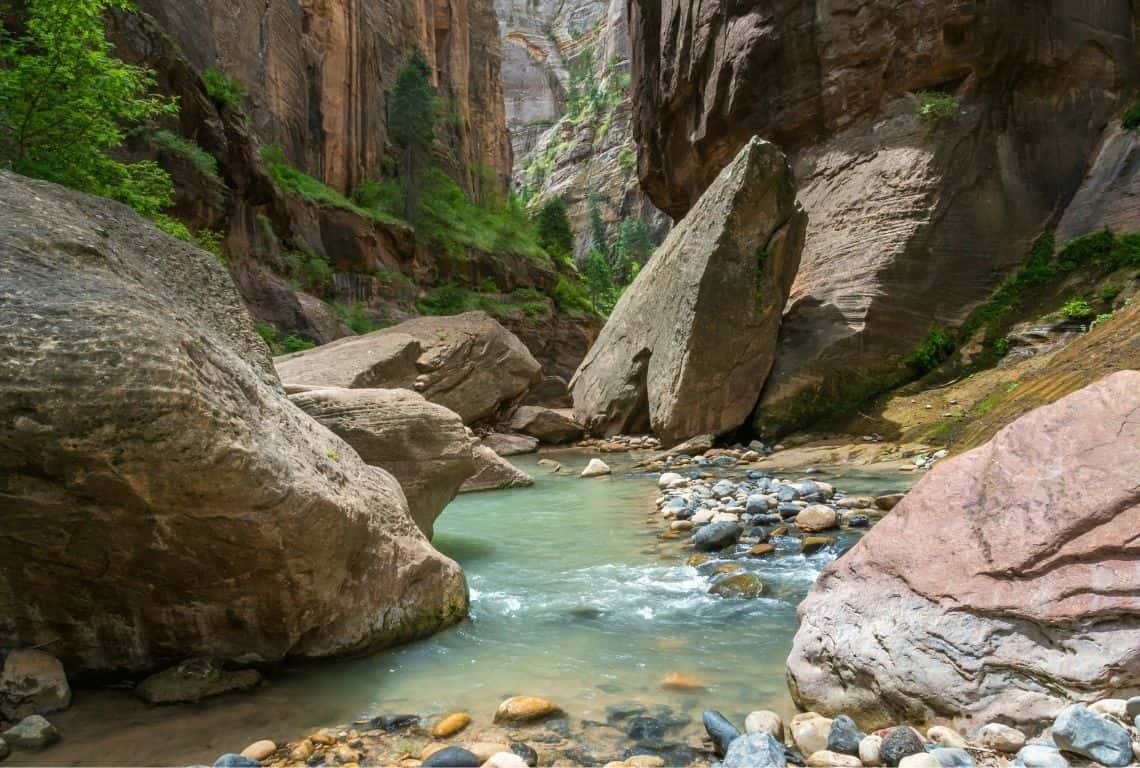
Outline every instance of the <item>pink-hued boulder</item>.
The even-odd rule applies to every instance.
[[[787,664],[791,693],[802,707],[824,713],[848,712],[866,726],[905,720],[951,719],[964,728],[995,720],[1030,726],[1051,720],[1067,703],[1140,692],[1140,372],[1122,371],[1016,420],[983,446],[939,465],[913,489],[894,511],[846,555],[826,569],[800,608],[801,625]]]

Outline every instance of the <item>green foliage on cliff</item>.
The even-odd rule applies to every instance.
[[[156,146],[178,154],[188,159],[205,175],[216,180],[220,179],[217,160],[196,143],[167,130],[158,130],[151,135],[151,141]]]
[[[347,326],[355,333],[359,335],[366,334],[384,327],[384,324],[378,322],[370,316],[365,305],[360,302],[355,302],[350,307],[335,301],[330,304]]]
[[[282,336],[271,326],[263,324],[256,325],[256,330],[269,347],[272,355],[277,356],[306,350],[316,347],[315,343],[294,333]]]
[[[383,223],[396,224],[401,223],[399,218],[379,207],[364,207],[355,203],[318,180],[306,174],[289,163],[283,150],[276,146],[265,146],[260,151],[270,176],[281,190],[313,203],[347,209],[365,217],[372,218]]]
[[[400,155],[401,170],[400,177],[404,193],[404,218],[412,219],[417,212],[422,180],[430,163],[435,134],[436,95],[432,83],[432,71],[421,50],[415,48],[407,64],[398,73],[396,85],[388,109],[388,127],[391,138]]]
[[[297,288],[307,292],[322,293],[331,284],[333,271],[327,259],[319,255],[306,251],[289,251],[284,254],[284,258],[292,284]]]
[[[103,27],[103,13],[110,8],[130,8],[126,0],[27,0],[23,34],[15,39],[0,29],[0,164],[24,175],[44,179],[88,193],[119,200],[154,218],[172,203],[173,188],[169,175],[152,162],[124,163],[108,154],[123,144],[126,131],[153,118],[177,112],[175,102],[149,93],[155,84],[154,72],[116,59]]]
[[[919,376],[934,370],[945,361],[954,353],[956,346],[954,339],[945,329],[938,327],[931,329],[923,342],[905,361],[906,365]]]
[[[921,91],[916,94],[919,103],[918,114],[921,120],[929,122],[951,119],[957,117],[959,110],[959,101],[954,95],[936,91]]]
[[[483,311],[499,317],[524,315],[528,317],[542,317],[550,314],[550,301],[544,294],[532,289],[521,289],[508,294],[501,294],[497,290],[485,291],[475,291],[453,283],[446,283],[432,289],[416,306],[423,315],[453,315],[471,311]]]
[[[1134,130],[1140,127],[1140,102],[1134,104],[1125,111],[1122,117],[1122,127],[1127,130]]]
[[[1061,312],[1066,318],[1072,321],[1085,321],[1090,320],[1096,316],[1097,312],[1087,300],[1083,298],[1074,298],[1067,301],[1062,307]]]
[[[201,77],[208,96],[220,106],[240,107],[246,92],[245,86],[238,80],[217,69],[207,69],[202,73]]]

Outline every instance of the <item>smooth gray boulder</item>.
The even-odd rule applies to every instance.
[[[476,445],[472,452],[476,472],[461,485],[460,492],[464,493],[506,489],[533,485],[534,481],[531,476],[514,466],[511,462],[495,453],[492,449],[485,445]]]
[[[540,442],[555,445],[570,443],[580,439],[584,433],[584,428],[576,421],[572,410],[547,408],[542,406],[525,405],[518,408],[510,419],[508,426],[513,431],[537,438]]]
[[[454,499],[463,483],[476,472],[476,465],[472,454],[474,443],[458,414],[410,390],[398,389],[352,389],[331,388],[307,390],[290,394],[290,399],[304,411],[351,445],[366,463],[385,469],[397,479],[406,496],[412,517],[426,536],[432,537],[434,523],[447,504]]]
[[[722,762],[722,768],[784,768],[787,764],[785,749],[770,733],[757,732],[741,736],[732,742]]]
[[[227,271],[207,252],[167,236],[123,205],[0,172],[0,531],[0,637],[8,647],[49,646],[68,672],[146,672],[192,656],[231,658],[253,663],[356,652],[418,638],[465,615],[466,585],[458,565],[432,548],[409,515],[404,495],[392,475],[364,463],[352,448],[289,401]]]
[[[483,444],[488,447],[501,457],[507,457],[535,453],[539,448],[539,439],[525,435],[521,435],[497,432],[484,435],[481,439]]]
[[[577,418],[593,435],[636,434],[651,430],[668,446],[705,433],[721,434],[744,424],[753,410],[772,365],[783,308],[797,271],[807,218],[797,201],[794,179],[785,156],[773,145],[754,137],[728,164],[684,219],[676,226],[621,298],[570,384]]]
[[[1109,767],[1125,766],[1132,762],[1133,756],[1130,736],[1124,728],[1106,718],[1096,714],[1083,705],[1075,704],[1064,709],[1055,720],[1052,731],[1053,740],[1062,750],[1083,756]]]
[[[459,414],[467,425],[487,421],[527,394],[531,387],[541,382],[541,366],[520,340],[485,312],[470,312],[455,316],[414,318],[392,327],[359,336],[344,338],[320,347],[276,358],[274,362],[285,385],[375,389],[411,389]]]
[[[58,730],[50,722],[40,715],[30,715],[22,719],[0,735],[5,743],[13,748],[36,751],[43,749],[59,741],[60,736]]]

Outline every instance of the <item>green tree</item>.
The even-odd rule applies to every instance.
[[[110,8],[130,9],[128,0],[28,0],[23,34],[15,39],[0,30],[0,164],[21,174],[51,181],[88,193],[117,199],[154,218],[172,202],[173,187],[169,176],[153,162],[125,163],[114,159],[107,153],[123,144],[125,131],[156,116],[177,113],[177,103],[150,93],[155,83],[153,71],[117,60],[104,32],[103,13]]]
[[[536,217],[536,226],[539,243],[549,254],[557,260],[566,260],[573,254],[574,236],[569,220],[567,206],[563,198],[559,197],[547,201],[540,209]]]
[[[610,254],[610,248],[608,242],[608,233],[606,225],[602,216],[600,196],[595,188],[590,187],[587,192],[587,206],[590,225],[592,247],[598,250],[608,261]]]
[[[614,304],[614,287],[609,263],[604,255],[596,248],[591,248],[587,253],[583,263],[582,272],[583,281],[593,309],[596,313],[608,314]]]
[[[432,70],[420,48],[416,47],[407,63],[398,74],[396,86],[389,104],[388,125],[392,141],[400,152],[401,180],[404,191],[405,217],[411,220],[417,211],[426,169],[430,164],[435,134],[436,95],[432,82]]]
[[[642,220],[634,218],[625,218],[621,222],[614,240],[612,261],[616,285],[624,287],[630,283],[652,254],[654,247],[647,224]]]

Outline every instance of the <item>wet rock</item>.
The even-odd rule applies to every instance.
[[[1134,718],[1140,716],[1140,696],[1130,697],[1126,702],[1126,715],[1131,718]]]
[[[611,468],[604,462],[597,458],[592,458],[585,469],[581,472],[580,476],[584,478],[590,478],[610,475],[612,472]]]
[[[769,733],[778,741],[782,742],[784,738],[784,725],[782,719],[777,713],[767,710],[761,710],[750,712],[745,721],[745,732],[750,733]]]
[[[923,740],[915,730],[906,726],[897,726],[889,729],[883,736],[880,752],[883,763],[892,768],[899,765],[904,757],[925,752],[925,746]]]
[[[972,768],[975,764],[975,762],[969,753],[962,747],[938,747],[927,753],[934,758],[941,768]]]
[[[1023,768],[1069,768],[1069,763],[1060,750],[1054,746],[1046,744],[1027,744],[1018,751],[1015,760],[1010,764]]]
[[[482,443],[501,457],[508,457],[533,453],[538,450],[539,442],[537,438],[523,435],[494,432],[481,437]]]
[[[234,753],[227,753],[219,757],[213,764],[213,768],[260,768],[260,761]]]
[[[514,696],[503,701],[499,706],[494,717],[494,722],[530,722],[561,714],[561,709],[551,701],[544,698],[532,696]]]
[[[816,504],[809,506],[798,513],[795,519],[795,526],[804,532],[817,532],[837,527],[839,522],[837,512],[829,506]]]
[[[552,473],[557,473],[563,471],[563,465],[559,462],[548,459],[540,459],[537,463],[538,466],[542,467]]]
[[[832,724],[831,720],[813,712],[799,713],[792,718],[789,727],[794,745],[799,749],[802,754],[809,756],[813,753],[826,750]]]
[[[874,499],[874,503],[877,508],[882,511],[890,511],[901,502],[905,494],[901,493],[891,493],[878,496]]]
[[[1053,739],[1062,750],[1086,757],[1111,767],[1128,765],[1132,760],[1131,739],[1124,728],[1092,712],[1086,706],[1075,704],[1063,710],[1053,723]]]
[[[878,766],[882,765],[882,757],[881,753],[882,737],[878,735],[872,734],[865,737],[860,741],[859,748],[859,757],[862,763],[866,766]]]
[[[273,741],[267,740],[260,740],[251,744],[241,751],[240,756],[257,761],[261,761],[266,759],[273,755],[277,750],[277,746]]]
[[[775,548],[773,545],[766,543],[760,543],[753,546],[749,551],[749,555],[753,557],[760,557],[771,554],[775,552]]]
[[[858,757],[827,750],[812,753],[807,759],[806,764],[810,768],[861,768],[862,764]]]
[[[865,735],[860,732],[852,719],[845,715],[837,715],[832,722],[827,741],[827,750],[844,755],[858,756],[860,743]]]
[[[937,758],[931,753],[923,752],[921,753],[913,754],[902,758],[898,765],[898,768],[941,768],[941,764]]]
[[[527,762],[521,757],[512,752],[497,752],[489,757],[482,765],[482,768],[528,768]]]
[[[858,529],[863,528],[868,528],[870,525],[870,519],[868,515],[862,514],[855,515],[852,515],[846,519],[849,527]]]
[[[448,746],[433,753],[422,762],[423,768],[479,768],[483,761],[472,752],[457,746]]]
[[[534,768],[538,765],[539,759],[537,751],[524,742],[516,741],[510,741],[510,747],[512,752],[522,758],[526,765]]]
[[[447,738],[461,731],[470,724],[471,718],[469,714],[462,712],[458,712],[447,715],[432,727],[432,736],[436,738]]]
[[[46,714],[68,708],[71,700],[71,691],[61,662],[50,654],[34,649],[17,649],[9,653],[3,664],[3,671],[0,675],[0,716],[9,720],[18,720],[30,714]]]
[[[771,366],[781,314],[797,268],[806,220],[796,201],[794,177],[785,157],[774,145],[754,138],[728,163],[685,220],[679,223],[619,300],[606,325],[571,381],[576,416],[593,433],[615,434],[648,424],[665,445],[706,433],[721,434],[742,425],[751,413]],[[758,251],[766,257],[757,262]]]
[[[657,755],[649,754],[638,754],[628,757],[622,764],[628,768],[663,768],[667,764],[665,759]]]
[[[289,760],[295,763],[308,761],[314,753],[315,749],[314,743],[309,739],[304,739],[293,746],[289,753]]]
[[[784,768],[787,764],[784,746],[768,733],[750,733],[734,740],[728,749],[722,762],[722,768]]]
[[[927,730],[927,737],[929,741],[936,743],[944,747],[961,749],[967,746],[967,742],[965,738],[952,729],[945,726],[933,726]]]
[[[543,443],[557,445],[573,442],[581,438],[584,433],[583,427],[575,421],[571,410],[566,410],[524,405],[518,408],[509,421],[510,430],[536,438]]]
[[[1115,698],[1113,699],[1105,699],[1099,700],[1089,705],[1088,709],[1095,714],[1107,716],[1126,722],[1128,720],[1127,709],[1127,701],[1124,699]]]
[[[667,726],[656,718],[643,716],[637,716],[629,720],[626,733],[629,738],[638,742],[658,742],[663,739],[667,731]]]
[[[762,596],[766,589],[764,583],[754,573],[746,572],[728,576],[719,580],[710,587],[709,594],[724,598],[739,598],[752,599]]]
[[[677,672],[672,672],[665,675],[660,682],[661,687],[672,690],[691,691],[701,690],[705,687],[703,682],[698,678],[693,675]]]
[[[738,524],[731,522],[716,522],[708,525],[698,530],[693,537],[693,543],[695,548],[700,551],[717,551],[733,544],[737,541],[742,533],[742,529]]]
[[[7,730],[0,734],[1,738],[12,748],[30,750],[41,750],[53,744],[59,740],[60,736],[56,728],[41,715],[28,715]]]
[[[460,488],[460,493],[476,492],[529,486],[534,484],[533,478],[484,445],[476,445],[471,452],[475,465],[475,474],[465,481]]]
[[[809,555],[821,549],[828,547],[835,543],[834,537],[816,536],[805,536],[801,542],[801,548],[804,555]]]
[[[726,718],[719,712],[711,709],[703,711],[702,718],[703,724],[714,745],[714,751],[718,757],[724,757],[733,741],[741,736],[740,731]]]
[[[381,730],[391,733],[404,730],[418,723],[420,719],[419,716],[411,714],[396,714],[392,715],[384,715],[372,718],[368,722],[370,728]]]
[[[1016,753],[1025,745],[1026,737],[1020,730],[998,723],[990,723],[981,728],[978,737],[979,744],[985,748],[1004,753]]]
[[[158,705],[195,702],[218,695],[250,690],[261,684],[263,676],[256,670],[227,670],[217,659],[190,659],[176,666],[148,677],[134,689],[135,694],[148,704]]]

